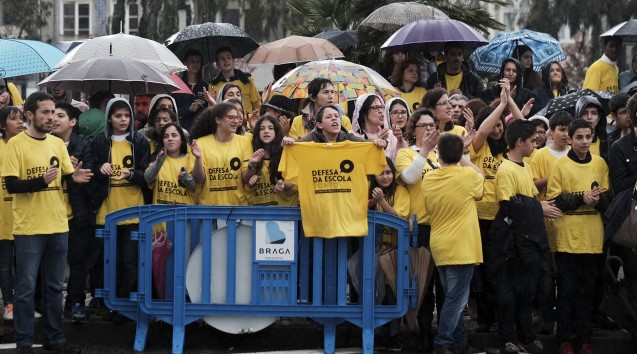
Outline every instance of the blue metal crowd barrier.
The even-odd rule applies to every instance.
[[[149,321],[157,317],[173,326],[173,353],[183,353],[185,326],[206,316],[262,316],[309,317],[324,325],[324,353],[335,353],[336,326],[346,320],[362,328],[363,353],[373,353],[374,328],[404,315],[410,305],[414,306],[416,300],[417,278],[409,276],[409,245],[415,243],[416,229],[410,235],[408,222],[393,215],[372,211],[368,213],[369,235],[365,237],[325,239],[299,236],[300,209],[296,207],[246,207],[149,205],[124,209],[108,215],[104,229],[98,231],[98,236],[104,238],[105,287],[95,294],[103,297],[108,307],[136,321],[137,325],[134,347],[135,351],[144,351]],[[139,242],[138,292],[131,293],[130,298],[118,298],[116,294],[117,278],[117,223],[139,217],[139,229],[131,235]],[[382,271],[375,268],[377,239],[376,232],[378,226],[386,226],[397,230],[396,303],[388,305],[376,304],[375,271]],[[152,238],[153,226],[166,222],[169,237],[173,244],[167,274],[166,299],[153,299],[152,260]],[[250,303],[236,304],[237,224],[244,222],[252,223],[251,282]],[[219,264],[212,256],[213,243],[212,236],[218,219],[227,222],[227,249],[222,251],[226,258],[225,301],[211,301],[211,264]],[[194,247],[187,248],[188,243],[201,244],[201,297],[198,302],[193,301],[186,290],[187,259]],[[360,290],[356,304],[348,301],[347,262],[351,252],[348,247],[358,241],[362,251]],[[262,230],[273,222],[284,224],[294,233],[291,241],[277,240],[270,244]]]

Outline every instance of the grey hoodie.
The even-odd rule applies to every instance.
[[[112,134],[112,127],[109,121],[110,117],[113,113],[111,109],[114,103],[120,101],[125,103],[131,115],[131,117],[128,130],[131,136],[135,135],[134,115],[133,111],[127,99],[121,98],[114,98],[109,100],[107,104],[105,112],[106,122],[106,128],[104,131],[105,136],[109,139]]]

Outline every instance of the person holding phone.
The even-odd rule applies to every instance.
[[[378,96],[370,94],[365,94],[358,97],[355,104],[355,109],[352,118],[352,126],[353,134],[364,139],[381,139],[387,141],[387,146],[385,149],[385,155],[393,161],[395,161],[397,151],[408,146],[407,142],[403,139],[398,139],[394,134],[391,127],[385,127],[385,107],[383,99]]]

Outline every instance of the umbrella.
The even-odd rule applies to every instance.
[[[0,78],[13,77],[53,71],[55,66],[64,56],[64,52],[53,46],[39,41],[15,39],[0,38]]]
[[[368,67],[342,60],[321,60],[307,63],[292,70],[272,85],[272,94],[280,94],[289,98],[295,99],[308,97],[307,90],[307,86],[309,82],[318,77],[322,77],[330,79],[334,84],[337,92],[336,102],[342,103],[350,100],[354,100],[359,96],[365,93],[377,94],[384,98],[398,96],[398,91],[378,73]]]
[[[178,57],[183,58],[187,51],[191,49],[196,49],[201,53],[204,59],[215,59],[215,52],[218,48],[227,47],[231,49],[234,57],[242,57],[257,49],[259,46],[249,35],[240,28],[234,25],[226,23],[214,23],[208,22],[201,24],[188,26],[181,31],[168,46]]]
[[[360,27],[367,27],[375,30],[391,32],[395,31],[404,26],[410,23],[421,20],[440,19],[450,19],[445,13],[434,7],[414,2],[397,2],[386,5],[380,7],[374,11],[361,22]]]
[[[341,50],[344,50],[356,45],[359,43],[357,30],[335,30],[331,31],[325,31],[318,34],[313,37],[315,38],[319,38],[328,40]]]
[[[262,46],[256,49],[248,61],[249,64],[280,64],[301,62],[344,57],[343,53],[333,44],[329,40],[299,36],[290,36]]]
[[[131,59],[116,57],[100,57],[87,60],[80,60],[57,71],[40,82],[37,86],[43,86],[87,93],[94,93],[100,91],[108,91],[113,93],[134,95],[147,94],[157,94],[162,93],[167,94],[181,88],[168,77],[145,63]]]
[[[537,113],[537,115],[548,117],[554,113],[561,110],[567,111],[573,115],[577,101],[581,96],[592,96],[598,99],[604,112],[609,112],[608,103],[609,100],[612,95],[610,93],[601,91],[600,92],[596,92],[589,89],[584,89],[562,96],[550,100],[546,106]]]
[[[86,40],[78,40],[74,41],[67,41],[55,42],[51,44],[65,53],[68,53],[79,45],[80,45],[86,42]]]
[[[457,42],[462,48],[475,48],[487,44],[487,40],[478,32],[473,28],[460,21],[447,19],[443,20],[434,19],[430,20],[419,21],[408,24],[396,31],[380,48],[398,51],[412,51],[416,50],[430,52],[444,50],[445,44],[451,42]]]
[[[194,95],[194,94],[187,84],[176,74],[171,74],[169,77],[180,88],[181,89],[171,92],[171,94],[185,94]]]
[[[512,57],[515,50],[518,45],[525,45],[532,49],[533,55],[533,69],[537,71],[541,70],[542,66],[553,61],[561,61],[566,59],[565,55],[561,46],[560,42],[548,34],[524,29],[524,30],[507,33],[501,33],[491,40],[488,45],[479,48],[471,54],[471,58],[475,66],[478,71],[493,73],[499,73],[502,62],[506,59]]]
[[[635,81],[631,83],[623,88],[620,92],[629,94],[631,96],[635,93],[637,93],[637,81]]]
[[[170,74],[186,70],[186,68],[183,64],[173,53],[160,43],[151,40],[136,36],[119,33],[119,34],[103,36],[90,39],[70,51],[56,67],[61,68],[76,61],[111,56],[137,60],[145,63],[159,71],[166,74]]]
[[[613,27],[607,31],[601,34],[600,37],[621,37],[625,43],[637,43],[637,20],[632,20],[623,22]]]

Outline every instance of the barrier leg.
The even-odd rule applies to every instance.
[[[138,308],[138,312],[136,326],[136,331],[134,345],[134,350],[137,352],[142,352],[145,350],[145,346],[147,341],[147,337],[149,324],[149,316]]]
[[[335,353],[336,326],[336,322],[335,318],[326,318],[323,323],[324,327],[324,354],[331,354]],[[372,339],[373,341],[373,334]]]
[[[183,349],[185,336],[185,330],[184,326],[173,326],[173,332],[172,353],[175,354],[181,354],[183,353]]]
[[[363,353],[366,354],[372,354],[374,351],[374,328],[364,327],[362,333]]]

